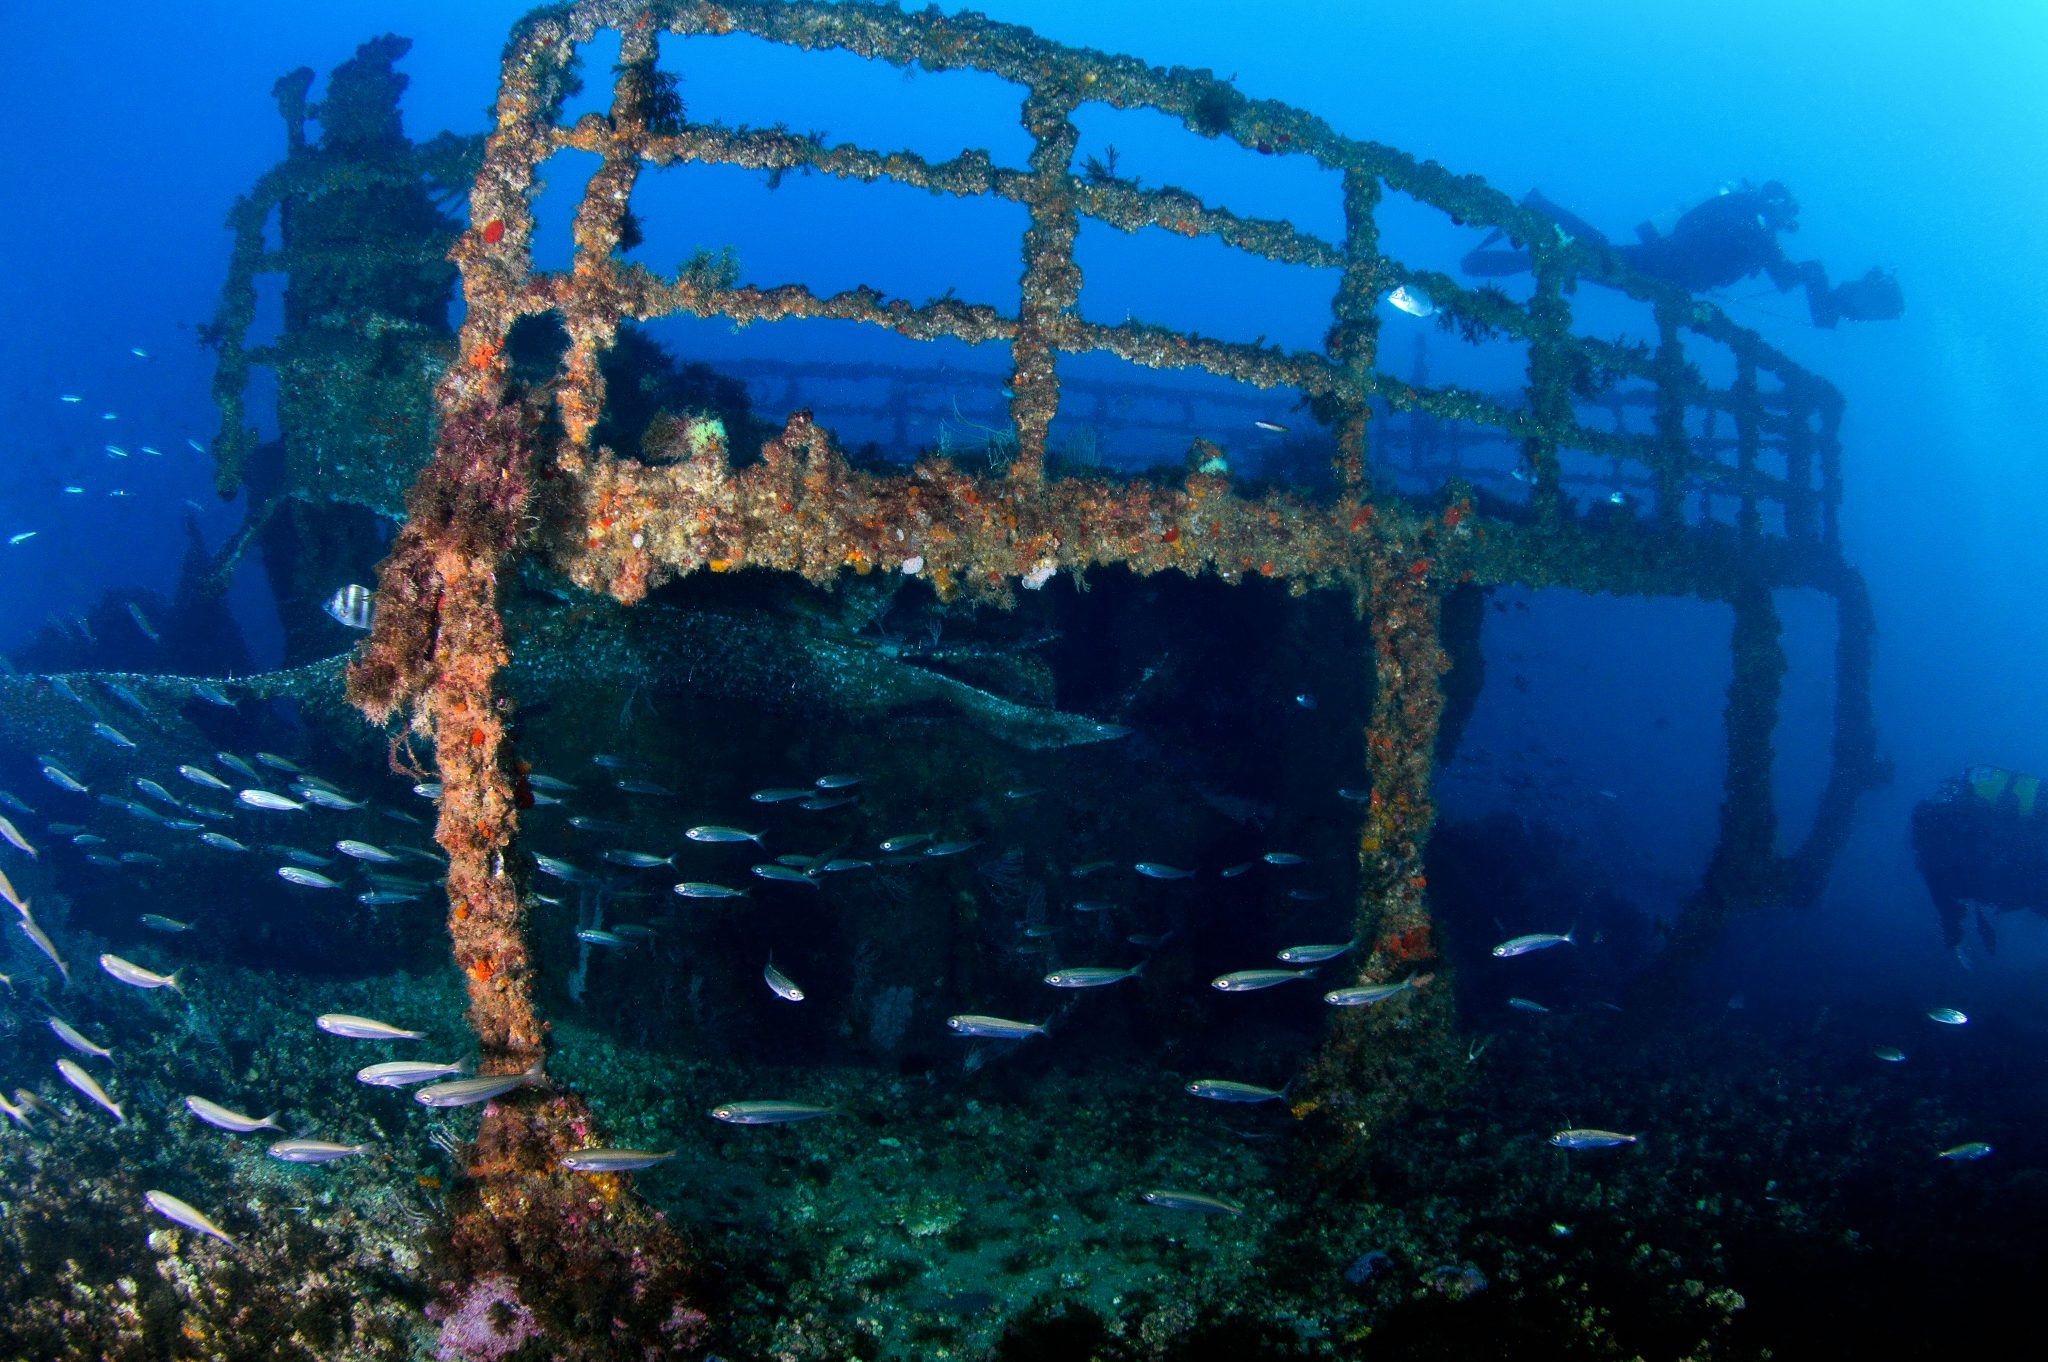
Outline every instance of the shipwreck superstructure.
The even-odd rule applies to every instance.
[[[503,607],[523,562],[629,606],[690,574],[787,573],[823,588],[891,573],[998,609],[1053,579],[1109,566],[1343,593],[1366,626],[1358,739],[1370,783],[1358,826],[1357,984],[1392,982],[1438,965],[1424,865],[1444,704],[1446,601],[1504,585],[1721,601],[1733,610],[1720,840],[1664,959],[1681,971],[1736,912],[1815,899],[1862,792],[1882,777],[1868,699],[1872,622],[1861,579],[1840,550],[1840,396],[1716,307],[1638,275],[1490,187],[1197,72],[1067,47],[986,18],[859,5],[586,2],[534,13],[511,36],[489,136],[409,147],[378,119],[395,101],[388,46],[362,57],[351,122],[331,92],[318,148],[303,137],[305,80],[281,82],[291,153],[237,210],[237,257],[220,320],[221,488],[234,490],[256,442],[240,407],[252,365],[276,374],[284,460],[232,556],[280,514],[320,517],[337,502],[405,519],[378,581],[375,630],[347,664],[346,695],[372,722],[353,741],[402,756],[408,735],[432,743],[452,941],[487,1070],[523,1070],[547,1051],[535,994],[521,812],[531,802],[504,673],[575,655],[607,677],[663,678],[666,656],[797,654],[820,690],[862,668],[887,670],[848,692],[912,684],[1023,744],[1094,741],[1090,718],[1026,706],[851,648],[829,657],[779,623],[674,618],[637,636],[579,637],[575,605]],[[884,465],[851,459],[823,413],[796,410],[736,458],[737,432],[705,411],[677,410],[640,450],[605,443],[606,360],[626,324],[679,315],[747,325],[808,317],[1008,349],[1000,457]],[[624,257],[629,202],[641,177],[684,164],[818,175],[1021,206],[1019,307],[747,281],[717,259],[660,274]],[[968,147],[949,159],[688,118],[658,60],[663,44],[736,35],[925,71],[978,71],[1014,85],[1030,153],[1020,169]],[[1049,435],[1060,412],[1107,398],[1061,378],[1061,358],[1086,353],[1298,396],[1330,455],[1312,483],[1241,482],[1224,450],[1192,438],[1182,471],[1116,476],[1060,459]],[[620,1199],[588,1218],[585,1186],[551,1167],[585,1112],[560,1091],[491,1107],[458,1211],[463,1251],[538,1294],[575,1254],[612,1255],[619,1271],[659,1280],[684,1259],[669,1232]],[[1075,244],[1082,222],[1210,240],[1277,265],[1337,272],[1325,344],[1314,350],[1210,339],[1144,321],[1085,321]],[[1343,232],[1335,239],[1078,165],[1078,109],[1152,110],[1250,157],[1305,157],[1338,179]],[[1301,1105],[1334,1145],[1368,1134],[1460,1062],[1447,986],[1392,1008],[1337,1009]],[[1776,851],[1772,737],[1785,662],[1774,591],[1824,592],[1838,615],[1832,767],[1813,826],[1787,855]],[[1523,301],[1383,253],[1379,217],[1393,194],[1462,225],[1499,228],[1531,252],[1535,286]],[[1503,341],[1527,351],[1521,391],[1494,394],[1395,375],[1381,359],[1383,300],[1397,287],[1427,299],[1438,349]],[[569,268],[534,267],[536,183],[553,157],[570,150],[598,158],[575,212]],[[837,374],[883,387],[874,411],[905,431],[945,404],[918,376],[851,359]],[[340,662],[237,682],[249,695],[291,694],[339,726]],[[607,111],[563,117],[581,51],[608,34],[621,43]],[[1655,340],[1638,345],[1589,335],[1574,314],[1602,292],[1649,310]],[[245,347],[257,275],[283,273],[294,300],[276,342]],[[519,358],[521,328],[544,323],[562,338],[539,369]],[[799,391],[834,371],[808,362],[755,369]],[[433,201],[471,175],[466,223]],[[457,281],[464,313],[451,338],[435,307]]]

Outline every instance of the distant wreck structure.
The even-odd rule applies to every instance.
[[[508,585],[527,563],[630,607],[675,578],[756,569],[832,589],[888,573],[1000,608],[1054,577],[1109,566],[1345,592],[1368,632],[1360,742],[1370,783],[1357,836],[1359,984],[1391,983],[1438,967],[1424,868],[1447,669],[1446,602],[1506,585],[1726,602],[1734,617],[1720,842],[1679,920],[1662,968],[1682,972],[1737,912],[1815,899],[1863,792],[1882,779],[1868,695],[1873,625],[1863,583],[1840,549],[1840,395],[1715,307],[1636,274],[1475,178],[1339,132],[1304,110],[1246,96],[1214,75],[1070,48],[980,17],[853,4],[584,2],[536,11],[513,31],[488,139],[413,147],[323,118],[323,146],[308,148],[283,85],[293,151],[238,213],[238,254],[222,319],[222,489],[234,488],[252,445],[239,407],[252,364],[278,375],[285,479],[261,508],[343,502],[405,519],[378,579],[375,629],[347,667],[347,697],[375,724],[432,740],[453,943],[487,1072],[519,1072],[546,1053],[535,997],[520,809],[530,804],[504,675],[558,649],[601,675],[659,675],[657,647],[709,656],[745,627],[748,655],[802,654],[821,686],[836,666],[788,624],[724,620],[627,635],[574,602],[504,613]],[[668,371],[663,381],[695,395],[638,450],[605,437],[622,327],[672,315],[747,323],[806,318],[858,323],[916,341],[1000,342],[1010,353],[1000,457],[879,467],[852,458],[825,420],[807,409],[769,426],[715,400],[716,374]],[[1011,204],[1024,210],[1019,306],[741,282],[729,262],[701,257],[666,275],[627,260],[633,190],[645,171],[682,164],[817,175]],[[930,72],[979,71],[1015,85],[1030,153],[1019,169],[972,149],[948,159],[689,118],[658,60],[664,41],[735,36]],[[1333,454],[1311,483],[1244,486],[1217,445],[1190,437],[1184,473],[1122,477],[1060,460],[1049,432],[1074,395],[1059,361],[1087,352],[1299,395]],[[1320,350],[1215,340],[1143,321],[1086,321],[1076,244],[1083,222],[1211,241],[1278,266],[1337,272],[1328,330]],[[1251,157],[1305,157],[1340,181],[1342,235],[1335,239],[1078,164],[1077,111],[1087,104],[1154,112]],[[457,1217],[480,1270],[520,1277],[602,1249],[574,1188],[544,1155],[583,1114],[571,1094],[491,1107]],[[1401,1008],[1341,1008],[1302,1091],[1335,1146],[1358,1143],[1460,1063],[1447,987]],[[1837,607],[1832,767],[1812,829],[1787,855],[1777,852],[1771,745],[1786,660],[1772,593],[1796,587],[1824,593]],[[1521,301],[1383,253],[1379,218],[1390,194],[1412,199],[1455,225],[1499,228],[1532,255],[1534,289]],[[1505,395],[1394,377],[1381,362],[1381,305],[1395,289],[1448,346],[1506,341],[1527,351],[1522,391]],[[367,192],[366,161],[412,203],[379,246],[385,297],[311,307],[330,239],[316,229],[335,192]],[[564,151],[598,158],[575,212],[570,267],[536,269],[534,203],[543,166]],[[1087,718],[1018,707],[957,680],[916,672],[931,696],[1028,744],[1091,741]],[[1630,300],[1654,319],[1654,344],[1595,339],[1574,324],[1575,307],[1600,293]],[[245,350],[253,278],[281,271],[301,306],[271,346]],[[619,42],[608,111],[564,117],[584,47]],[[460,333],[433,321],[441,247],[460,272]],[[466,226],[441,216],[426,190],[474,167]],[[605,1209],[628,1238],[670,1239],[623,1198]],[[388,46],[368,53],[360,87],[394,102]],[[673,1246],[634,1257],[633,1271],[658,1276],[683,1257]],[[521,343],[539,325],[561,338],[536,364]],[[293,673],[293,684],[334,692],[330,667]],[[552,1241],[561,1216],[583,1226],[572,1241]],[[261,223],[274,207],[281,240],[266,245]]]

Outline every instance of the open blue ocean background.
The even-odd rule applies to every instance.
[[[1533,187],[1620,239],[1739,180],[1783,180],[1802,208],[1788,251],[1846,280],[1877,264],[1897,271],[1907,304],[1900,321],[1813,328],[1800,298],[1752,280],[1714,296],[1733,316],[1843,391],[1844,551],[1867,578],[1877,619],[1876,720],[1893,779],[1860,802],[1853,835],[1816,909],[1743,917],[1696,982],[1702,1008],[1739,998],[1748,1024],[1799,1027],[1834,1007],[1955,1005],[1972,1013],[1975,1044],[2037,1050],[2048,1028],[2048,918],[2005,914],[1997,954],[1946,951],[1906,835],[1911,806],[1974,762],[2048,774],[2048,732],[2037,713],[2048,664],[2048,457],[2040,377],[2048,368],[2048,81],[2048,6],[2004,0],[1961,8],[1904,0],[1731,0],[1717,5],[1304,3],[989,0],[985,12],[1066,43],[1229,75],[1241,92],[1305,107],[1338,128],[1483,177],[1516,198]],[[219,425],[196,327],[212,316],[229,253],[226,210],[285,150],[270,86],[300,64],[324,73],[378,33],[407,35],[405,132],[482,131],[516,3],[107,3],[86,11],[49,3],[8,7],[13,59],[0,99],[0,536],[35,534],[0,550],[0,654],[119,587],[169,588],[183,554],[188,513],[217,547],[247,508],[214,496],[208,445]],[[1483,699],[1467,741],[1505,754],[1534,741],[1563,771],[1529,798],[1579,807],[1574,826],[1636,897],[1666,909],[1689,892],[1715,834],[1728,613],[1696,603],[1598,599],[1548,591],[1525,613],[1488,616],[1490,665],[1529,680],[1526,695]],[[678,195],[648,222],[651,258],[679,260],[697,245],[736,245],[744,279],[1016,300],[1015,214],[901,191],[891,198],[800,179],[769,198],[754,178],[722,203]],[[904,80],[849,59],[812,62],[756,44],[717,69],[678,64],[691,113],[855,135],[870,146],[1020,152],[1011,102],[969,76]],[[1322,334],[1327,296],[1204,253],[1173,255],[1107,232],[1083,245],[1084,309],[1308,346]],[[1332,233],[1338,218],[1332,184],[1138,120],[1084,124],[1083,151],[1114,144],[1147,184],[1180,183]],[[1826,770],[1834,625],[1821,601],[1784,600],[1790,663],[1778,747],[1784,846],[1804,831]],[[766,327],[669,332],[686,357],[832,353],[829,335]],[[283,635],[261,574],[246,569],[229,596],[259,669],[282,657]],[[1444,789],[1451,811],[1513,806],[1519,797],[1463,779]],[[1414,247],[1444,269],[1477,235],[1416,229]],[[565,194],[542,200],[543,237],[566,256]],[[596,62],[579,108],[603,95]]]

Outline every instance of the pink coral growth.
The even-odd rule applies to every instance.
[[[428,1313],[442,1324],[436,1356],[442,1362],[494,1362],[507,1356],[542,1333],[531,1311],[517,1299],[513,1282],[502,1274],[489,1274],[477,1280],[452,1307],[430,1307]]]

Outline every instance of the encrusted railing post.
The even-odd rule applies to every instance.
[[[1049,427],[1059,406],[1060,386],[1056,368],[1059,338],[1080,294],[1081,274],[1073,253],[1080,225],[1070,168],[1080,133],[1071,118],[1078,102],[1074,92],[1063,84],[1034,86],[1023,104],[1022,123],[1034,142],[1024,191],[1030,220],[1024,235],[1020,308],[1012,346],[1011,416],[1018,445],[1008,475],[1023,484],[1042,479]]]
[[[1342,1148],[1369,1140],[1374,1132],[1416,1100],[1447,1083],[1458,1068],[1452,1060],[1451,989],[1433,987],[1423,972],[1438,955],[1427,904],[1424,856],[1436,813],[1432,787],[1437,734],[1444,710],[1440,678],[1451,664],[1441,637],[1441,585],[1430,580],[1431,561],[1417,554],[1374,554],[1357,606],[1366,617],[1373,653],[1372,707],[1365,735],[1370,791],[1359,843],[1360,885],[1355,937],[1369,944],[1354,982],[1363,986],[1413,980],[1413,992],[1380,1004],[1337,1009],[1330,1038],[1310,1071],[1307,1106],[1338,1123]]]
[[[558,1357],[604,1357],[686,1347],[704,1324],[683,1295],[688,1260],[678,1239],[643,1204],[559,1167],[560,1155],[590,1142],[589,1113],[577,1097],[551,1088],[541,1071],[547,1029],[535,1005],[522,864],[515,852],[519,804],[529,797],[509,734],[509,703],[497,690],[507,652],[498,588],[527,539],[540,422],[535,412],[508,394],[502,340],[511,323],[506,271],[527,265],[536,52],[548,51],[549,18],[507,57],[494,136],[471,199],[473,229],[458,244],[468,311],[458,359],[442,382],[436,453],[408,497],[408,517],[380,571],[374,629],[347,673],[349,698],[379,725],[400,717],[433,742],[440,791],[437,839],[447,854],[448,927],[480,1049],[480,1075],[534,1073],[532,1083],[486,1105],[463,1183],[453,1191],[449,1292],[459,1306],[507,1297],[543,1322]],[[578,221],[582,261],[607,219],[587,199]],[[630,68],[621,74],[616,110],[637,99]],[[628,59],[652,49],[627,37]],[[565,37],[556,30],[554,47],[565,61]],[[622,197],[608,219],[615,234]]]
[[[1362,495],[1369,494],[1369,399],[1373,390],[1378,341],[1377,305],[1381,286],[1376,210],[1382,193],[1378,177],[1367,170],[1354,167],[1343,172],[1343,211],[1345,223],[1345,265],[1332,306],[1334,317],[1327,348],[1345,381],[1332,405],[1331,426],[1337,449],[1336,470],[1339,486]]]
[[[1728,598],[1735,614],[1731,642],[1733,669],[1725,705],[1726,763],[1718,839],[1701,886],[1682,908],[1670,942],[1649,978],[1659,985],[1682,979],[1715,943],[1727,919],[1771,893],[1784,871],[1774,849],[1777,821],[1773,793],[1773,737],[1787,660],[1781,640],[1782,626],[1768,584],[1753,582],[1740,585]]]
[[[1538,525],[1554,528],[1562,524],[1567,503],[1561,486],[1560,433],[1573,427],[1571,396],[1570,308],[1563,295],[1565,268],[1553,243],[1539,237],[1529,245],[1535,283],[1528,307],[1532,334],[1528,344],[1528,400],[1534,431],[1523,443],[1523,454],[1532,486],[1531,502]]]
[[[1736,525],[1739,540],[1745,548],[1753,548],[1761,534],[1761,518],[1755,488],[1755,478],[1764,414],[1759,392],[1757,359],[1749,347],[1737,349],[1737,373],[1732,393],[1738,477],[1738,505]]]
[[[1690,451],[1685,425],[1687,390],[1684,353],[1679,334],[1678,304],[1661,299],[1654,309],[1660,339],[1653,359],[1656,378],[1656,401],[1654,420],[1656,459],[1654,467],[1657,524],[1666,534],[1675,535],[1684,528],[1685,467]]]

